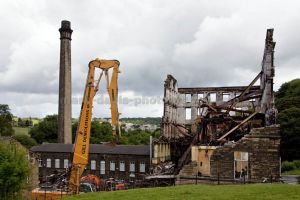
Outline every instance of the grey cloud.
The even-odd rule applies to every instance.
[[[72,50],[72,79],[73,95],[82,96],[87,72],[87,65],[90,60],[97,57],[109,59],[117,59],[121,61],[120,87],[120,93],[132,92],[136,95],[152,96],[161,95],[163,91],[163,83],[167,74],[172,74],[178,79],[180,87],[235,85],[247,85],[259,71],[263,53],[265,34],[267,28],[275,27],[274,38],[277,42],[275,56],[276,73],[275,84],[276,89],[284,82],[294,78],[300,77],[298,45],[300,41],[299,14],[300,4],[296,2],[268,1],[253,1],[241,4],[240,1],[201,1],[197,0],[183,1],[161,1],[157,0],[147,1],[136,0],[120,1],[64,1],[56,0],[50,1],[42,0],[37,2],[32,0],[24,1],[1,1],[0,21],[3,29],[0,33],[0,93],[2,101],[11,104],[13,109],[17,114],[26,113],[32,113],[42,115],[51,111],[57,113],[56,102],[41,103],[44,97],[57,96],[58,86],[59,42],[59,31],[60,21],[64,19],[70,20],[73,31]],[[124,105],[124,116],[159,115],[162,108],[142,106],[129,109]],[[10,92],[35,96],[37,105],[45,107],[39,110],[29,102],[12,99]],[[105,88],[101,88],[101,93],[106,92]],[[34,107],[36,111],[29,111]],[[80,109],[74,106],[73,110]]]

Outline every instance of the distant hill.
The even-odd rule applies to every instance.
[[[140,124],[138,125],[145,124],[154,124],[159,126],[161,122],[161,118],[159,117],[148,117],[144,118],[121,118],[120,121],[121,122],[131,123],[136,124]]]

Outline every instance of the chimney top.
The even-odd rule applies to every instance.
[[[61,39],[70,39],[71,41],[71,35],[73,31],[71,28],[71,22],[66,20],[62,20],[61,23],[61,29],[60,27],[59,31],[61,34]]]

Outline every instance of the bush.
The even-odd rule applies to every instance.
[[[295,164],[296,168],[299,168],[300,170],[300,160],[296,160],[292,162]]]
[[[296,169],[295,163],[294,162],[284,161],[282,164],[281,168],[282,172],[286,171],[290,171]]]
[[[29,186],[27,181],[30,175],[31,171],[30,164],[27,157],[27,153],[24,149],[19,147],[17,144],[13,144],[9,142],[3,141],[0,140],[0,199],[22,199],[18,196],[22,190]]]
[[[37,142],[32,138],[27,135],[14,135],[13,138],[19,142],[28,149],[29,149],[34,146],[37,145]]]

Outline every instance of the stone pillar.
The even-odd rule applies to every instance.
[[[71,94],[71,40],[72,30],[69,21],[61,21],[61,28],[59,29],[61,42],[60,49],[60,60],[59,83],[59,98],[58,121],[58,143],[72,144],[72,121],[71,123],[72,117]]]

